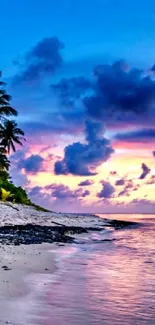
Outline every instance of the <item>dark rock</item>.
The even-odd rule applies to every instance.
[[[2,268],[6,271],[8,271],[12,269],[7,266],[2,266]]]
[[[74,237],[70,237],[70,235],[72,236],[75,234],[87,233],[89,231],[100,231],[104,229],[102,228],[91,228],[93,227],[87,228],[75,226],[63,226],[65,225],[60,226],[56,225],[57,226],[44,226],[31,224],[27,224],[25,225],[11,225],[0,227],[0,244],[7,245],[15,245],[15,246],[23,244],[27,245],[32,244],[51,243],[55,242],[60,243],[70,243],[74,242]]]
[[[106,227],[113,227],[115,230],[127,228],[134,228],[132,227],[136,228],[139,227],[139,223],[135,222],[128,221],[116,220],[108,220],[108,223],[107,221]]]

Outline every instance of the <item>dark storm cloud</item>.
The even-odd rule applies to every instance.
[[[61,54],[61,51],[64,47],[63,43],[57,38],[55,37],[51,37],[49,38],[45,38],[43,39],[39,42],[25,55],[25,59],[23,64],[19,64],[19,68],[20,70],[18,74],[13,78],[13,84],[25,83],[32,84],[32,83],[40,80],[46,76],[51,75],[53,75],[60,67],[63,61]]]
[[[96,67],[95,71],[96,83],[95,92],[93,96],[88,96],[84,101],[88,111],[90,115],[96,118],[106,118],[111,117],[111,113],[116,119],[121,119],[121,115],[127,113],[129,116],[129,113],[141,114],[148,113],[152,102],[155,98],[155,83],[149,76],[145,76],[143,71],[138,69],[129,69],[122,60],[111,65],[103,65]]]
[[[82,113],[85,118],[93,118],[108,122],[108,125],[113,126],[116,122],[122,125],[128,124],[135,125],[148,125],[155,120],[154,102],[155,98],[155,82],[145,71],[134,68],[129,68],[127,64],[123,61],[119,61],[112,64],[100,65],[95,67],[93,77],[89,79],[81,76],[67,79],[67,78],[60,80],[56,85],[52,85],[52,91],[59,99],[62,104],[71,108],[70,114],[73,111]],[[153,130],[141,130],[142,134],[137,134],[137,138],[144,137],[149,138],[154,137]],[[81,111],[81,107],[86,109]]]
[[[85,129],[85,136],[87,144],[79,142],[74,143],[65,147],[64,152],[64,156],[63,160],[55,162],[55,174],[59,175],[60,174],[66,174],[66,175],[70,173],[76,175],[84,176],[95,175],[97,174],[96,169],[100,164],[108,160],[114,151],[111,146],[110,141],[103,136],[104,130],[103,123],[92,121],[87,121]]]
[[[94,183],[94,181],[92,180],[85,180],[81,182],[77,185],[82,186],[87,186],[95,184]]]
[[[141,129],[139,130],[133,131],[120,133],[116,134],[114,138],[117,140],[121,141],[132,142],[148,142],[155,141],[155,129]]]
[[[146,164],[142,163],[141,169],[142,167],[142,173],[139,178],[139,179],[143,180],[141,179],[145,179],[145,178],[150,172],[151,171]]]
[[[75,102],[76,101],[83,97],[86,93],[86,92],[92,88],[92,85],[90,80],[82,76],[78,76],[80,77],[68,78],[70,79],[64,78],[58,83],[51,86],[52,91],[57,95],[63,105],[73,105]]]
[[[115,188],[108,182],[104,181],[102,182],[103,188],[97,195],[98,198],[111,198],[113,195],[115,191]]]

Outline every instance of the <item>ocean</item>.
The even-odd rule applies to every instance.
[[[127,229],[115,230],[109,229],[101,233],[95,232],[78,237],[76,244],[66,245],[59,248],[59,253],[55,252],[58,265],[58,271],[53,277],[53,281],[48,284],[39,298],[40,311],[39,309],[36,325],[121,325],[146,325],[155,324],[155,215],[100,215],[101,219],[107,217],[112,219],[131,220],[139,222],[138,227],[130,227]]]

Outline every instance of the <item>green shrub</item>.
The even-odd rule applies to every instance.
[[[10,202],[25,204],[30,205],[31,203],[31,202],[28,197],[26,191],[21,187],[16,187],[11,181],[9,174],[5,171],[0,171],[0,190],[1,196],[0,198],[3,199],[2,196],[2,191],[4,194],[4,190],[9,193],[11,194],[7,197],[7,201],[12,201]],[[3,195],[5,196],[5,194]],[[6,195],[7,196],[7,193]]]
[[[13,198],[14,194],[13,194],[9,191],[7,191],[3,188],[2,187],[0,193],[1,191],[1,197],[2,201],[6,201]]]

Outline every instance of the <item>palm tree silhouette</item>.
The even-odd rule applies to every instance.
[[[0,118],[1,120],[5,119],[5,116],[16,116],[18,115],[17,111],[13,108],[12,108],[10,104],[11,96],[10,97],[4,89],[5,83],[1,81],[0,82]],[[0,73],[0,78],[1,76],[1,71]]]
[[[16,122],[16,121],[9,120],[5,120],[3,124],[0,128],[0,137],[1,141],[0,144],[9,155],[11,150],[15,153],[16,149],[15,145],[18,144],[21,146],[23,145],[22,143],[23,139],[25,142],[24,133],[18,126]]]

